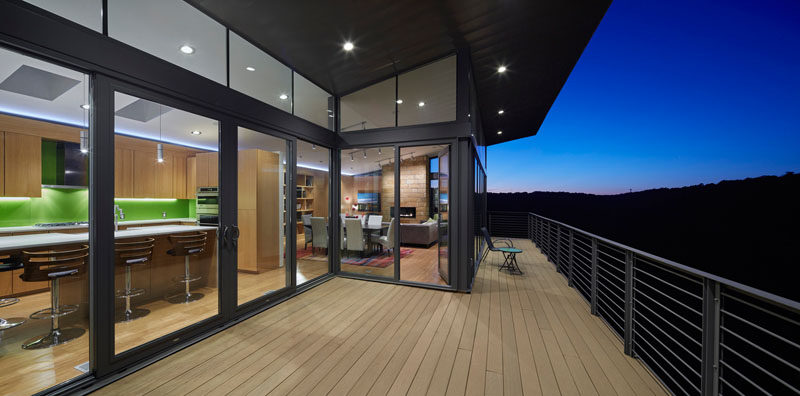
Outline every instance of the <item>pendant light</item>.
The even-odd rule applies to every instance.
[[[87,101],[87,92],[88,88],[86,84],[86,75],[83,75],[83,87],[84,99],[83,104],[80,106],[83,111],[82,113],[83,119],[83,126],[87,126],[88,120],[87,112],[90,107]],[[86,155],[89,151],[88,130],[80,130],[80,152]]]
[[[85,130],[81,130],[80,133],[80,152],[84,154],[87,154],[89,150],[88,147],[88,132]]]
[[[157,162],[159,163],[163,163],[164,161],[163,148],[163,144],[158,142],[157,147]],[[159,141],[163,141],[162,128],[162,117],[163,113],[162,109],[162,105],[159,104]]]

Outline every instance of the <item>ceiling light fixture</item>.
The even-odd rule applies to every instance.
[[[90,105],[88,104],[82,104],[80,107],[85,110],[86,110],[90,109]]]
[[[502,135],[503,132],[502,131],[498,131],[497,133],[498,135]]]
[[[180,51],[185,54],[193,54],[195,51],[195,49],[187,44],[185,44],[180,47]]]
[[[365,159],[367,158],[367,154],[366,149],[363,153],[363,158]]]
[[[507,70],[506,66],[499,66],[497,70],[498,72],[499,73],[503,73]]]
[[[248,71],[255,71],[255,68],[251,66],[248,66],[244,68]]]
[[[418,107],[423,107],[425,106],[425,102],[424,101],[420,101],[418,104]]]
[[[354,44],[351,42],[349,41],[344,43],[343,48],[346,51],[352,51],[354,48]]]
[[[498,112],[499,116],[500,115],[504,114],[504,110],[500,109]]]
[[[157,162],[159,163],[163,163],[164,161],[163,145],[160,143],[158,143],[157,146]]]
[[[280,94],[279,98],[282,100],[286,100],[288,99],[288,95],[284,93]]]
[[[381,148],[378,148],[378,155],[382,155],[382,151]]]
[[[89,150],[88,149],[89,144],[88,143],[88,135],[87,131],[81,129],[80,134],[80,152],[84,154],[87,154]]]
[[[198,130],[194,130],[189,133],[192,135],[201,135],[202,132]]]
[[[351,151],[350,158],[351,159],[349,160],[354,161],[354,155]]]
[[[316,150],[316,148],[315,144],[312,144],[312,150]]]
[[[402,104],[403,102],[403,100],[401,99],[397,99],[396,102],[398,104]]]

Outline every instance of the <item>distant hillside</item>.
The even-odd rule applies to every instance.
[[[665,258],[800,301],[799,279],[793,276],[800,264],[800,174],[787,173],[783,176],[767,176],[678,188],[666,188],[616,195],[599,195],[557,192],[505,193],[488,193],[488,211],[510,211],[533,212]]]

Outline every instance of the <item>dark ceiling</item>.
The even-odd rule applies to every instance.
[[[304,0],[282,1],[234,0],[189,0],[196,6],[255,43],[308,78],[336,95],[345,94],[466,46],[470,49],[484,131],[489,145],[536,134],[548,111],[610,4],[610,0],[461,0],[451,1],[417,0],[390,1],[376,0]],[[347,39],[355,43],[355,50],[347,54],[341,47]],[[498,65],[506,65],[508,69],[504,74],[497,74]],[[496,113],[501,108],[506,112],[501,116]]]

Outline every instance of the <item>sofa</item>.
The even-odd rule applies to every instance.
[[[436,222],[419,224],[405,223],[400,223],[400,240],[402,245],[419,245],[430,246],[438,241],[438,231]]]

